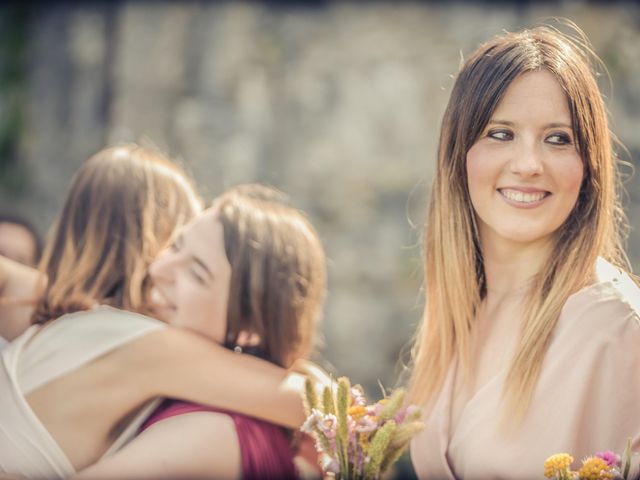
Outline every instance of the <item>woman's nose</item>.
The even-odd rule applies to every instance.
[[[162,251],[149,267],[149,275],[154,283],[163,282],[169,282],[173,280],[173,274],[175,270],[175,266],[179,259],[179,255],[169,249]]]
[[[543,171],[543,153],[540,145],[533,141],[523,141],[520,143],[520,147],[516,149],[510,163],[510,169],[512,173],[525,177],[540,175]]]

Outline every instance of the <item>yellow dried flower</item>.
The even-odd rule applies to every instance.
[[[367,411],[366,407],[358,405],[355,405],[348,408],[348,414],[356,421],[364,416],[367,412]]]
[[[570,467],[574,460],[572,456],[566,453],[562,453],[549,456],[544,463],[544,476],[547,478],[569,478],[570,474]]]
[[[363,452],[367,452],[370,444],[369,438],[369,434],[367,433],[359,433],[358,436],[358,442]]]
[[[606,461],[598,457],[589,457],[583,460],[583,464],[578,473],[578,478],[582,480],[599,480],[612,479],[614,475],[610,467]]]

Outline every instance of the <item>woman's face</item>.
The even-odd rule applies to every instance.
[[[160,254],[150,267],[149,271],[153,284],[151,292],[151,309],[155,316],[173,326],[186,328],[206,336],[218,343],[224,343],[226,332],[228,299],[230,286],[231,268],[227,259],[224,246],[223,226],[217,219],[215,212],[210,209],[199,215],[182,229],[171,246]]]
[[[546,244],[551,236],[565,221],[575,206],[582,182],[584,170],[581,158],[576,148],[568,102],[563,90],[553,74],[544,69],[523,74],[511,83],[481,136],[467,153],[467,173],[470,197],[477,216],[479,232],[483,247],[492,246]]]

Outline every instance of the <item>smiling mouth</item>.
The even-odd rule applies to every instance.
[[[150,292],[150,308],[155,312],[163,311],[165,312],[175,310],[175,307],[167,302],[161,294],[153,287]]]
[[[511,201],[523,204],[533,204],[539,202],[551,194],[551,193],[547,191],[525,192],[519,190],[509,189],[498,189],[498,192],[503,196]]]

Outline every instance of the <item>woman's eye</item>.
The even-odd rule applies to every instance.
[[[572,142],[571,138],[568,134],[564,133],[555,133],[550,135],[549,135],[546,140],[548,143],[556,145],[567,145],[572,144]]]
[[[513,139],[513,135],[510,131],[506,130],[492,130],[488,132],[487,136],[490,138],[502,141],[512,140]]]
[[[191,272],[192,277],[199,283],[202,284],[206,283],[205,282],[205,280],[203,276],[198,273],[195,269],[192,269]]]

